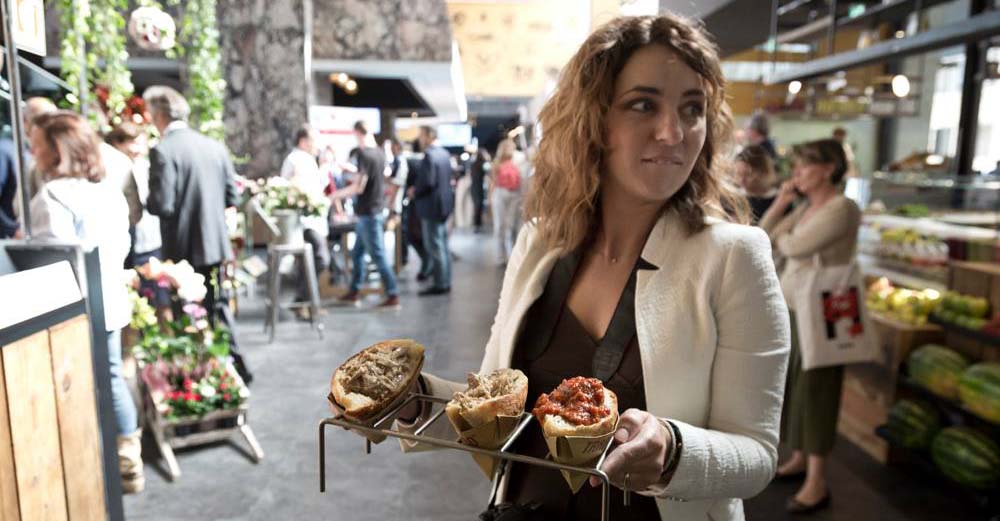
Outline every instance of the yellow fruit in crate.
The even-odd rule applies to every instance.
[[[989,302],[984,298],[970,298],[968,305],[970,314],[974,317],[981,318],[986,316],[989,308]]]

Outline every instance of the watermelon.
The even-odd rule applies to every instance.
[[[958,391],[960,399],[967,409],[979,416],[992,422],[1000,424],[1000,363],[987,362],[972,365],[964,372],[959,381]]]
[[[909,357],[909,374],[917,383],[936,394],[945,398],[958,399],[958,382],[962,373],[970,364],[964,356],[943,346],[932,344],[927,344],[916,349]]]
[[[931,455],[934,462],[944,475],[957,483],[977,489],[989,489],[1000,483],[1000,447],[991,439],[977,430],[967,427],[950,427],[942,430],[934,439],[931,446]]]
[[[941,428],[941,420],[938,411],[926,402],[904,399],[894,404],[889,413],[887,427],[889,436],[898,444],[909,449],[925,449],[929,447],[934,437]]]

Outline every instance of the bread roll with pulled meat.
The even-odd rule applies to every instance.
[[[371,346],[352,356],[334,372],[331,383],[331,395],[336,404],[343,410],[346,417],[358,421],[363,421],[376,417],[406,393],[419,375],[424,355],[424,347],[413,340],[405,339],[383,341]]]
[[[475,427],[494,420],[498,416],[520,416],[524,410],[528,389],[528,379],[520,370],[504,368],[484,375],[469,372],[467,390],[455,393],[452,400],[447,403],[445,411],[455,428]]]

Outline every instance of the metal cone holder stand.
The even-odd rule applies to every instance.
[[[600,480],[602,489],[602,521],[609,521],[611,483],[607,474],[600,470],[611,444],[611,439],[594,466],[590,467],[560,464],[552,460],[522,455],[510,451],[511,447],[534,418],[530,413],[523,413],[519,423],[500,449],[489,450],[462,444],[458,442],[427,436],[424,432],[444,415],[444,406],[449,399],[416,393],[412,393],[369,425],[359,423],[338,415],[322,420],[319,425],[320,492],[326,492],[326,427],[331,425],[354,431],[367,437],[385,438],[390,437],[428,445],[439,448],[456,450],[473,454],[478,454],[502,460],[501,464],[497,465],[492,477],[492,491],[487,506],[493,506],[497,498],[501,482],[511,463],[515,462],[555,470],[575,472],[595,477]],[[425,403],[431,406],[438,405],[442,407],[412,432],[402,432],[393,428],[397,413],[412,402]],[[365,454],[371,454],[371,439],[365,439]],[[625,505],[629,506],[629,491],[625,490],[624,499]]]

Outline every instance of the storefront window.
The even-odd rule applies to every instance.
[[[986,78],[983,82],[978,115],[978,126],[976,134],[976,144],[972,167],[977,173],[1000,175],[1000,45],[989,48],[987,52]]]

